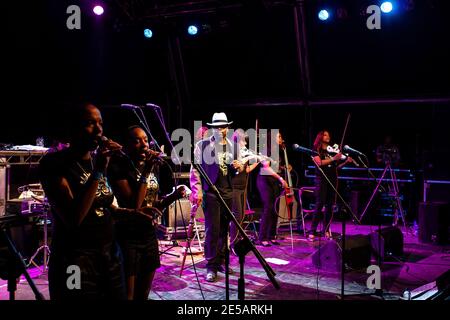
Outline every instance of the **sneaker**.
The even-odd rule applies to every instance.
[[[209,271],[207,272],[206,281],[209,282],[216,282],[217,280],[217,273],[213,271]]]
[[[281,245],[280,243],[275,240],[270,240],[270,243],[273,245],[278,245],[276,246]]]
[[[265,241],[261,241],[257,244],[260,245],[264,247],[270,247],[271,245],[269,241],[263,240]]]
[[[225,273],[225,270],[224,266],[221,265],[217,268],[218,272],[223,273]],[[228,269],[228,274],[234,274],[234,270],[231,268]]]

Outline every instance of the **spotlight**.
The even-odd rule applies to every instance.
[[[198,33],[198,29],[197,26],[193,25],[190,25],[188,28],[188,34],[194,36],[192,35],[196,35]]]
[[[328,11],[324,9],[323,9],[319,11],[318,16],[321,21],[324,21],[328,19],[329,17],[330,16]]]
[[[152,38],[153,34],[152,30],[148,28],[144,29],[144,36],[147,38]]]
[[[97,5],[93,8],[93,12],[97,15],[99,16],[103,14],[104,12],[104,8],[102,6],[98,5]]]
[[[386,1],[382,3],[380,7],[382,12],[385,13],[389,13],[393,10],[393,6],[391,2],[387,1]]]

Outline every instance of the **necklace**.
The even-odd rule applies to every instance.
[[[81,164],[77,161],[75,161],[78,166],[82,171],[81,178],[80,176],[81,180],[80,183],[84,185],[88,180],[91,175],[91,174],[92,171],[93,173],[94,168],[93,164],[92,157],[90,157],[90,166],[91,166],[90,170],[91,172],[89,172],[86,171]]]

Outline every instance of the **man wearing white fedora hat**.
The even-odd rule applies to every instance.
[[[201,166],[211,181],[216,187],[225,201],[228,207],[232,208],[232,194],[233,192],[231,178],[238,172],[243,171],[243,165],[237,160],[236,147],[227,137],[228,127],[233,123],[228,121],[226,114],[222,113],[214,113],[211,123],[206,124],[214,130],[212,136],[197,143],[194,151],[195,161]],[[207,273],[206,280],[214,283],[217,279],[217,272],[224,272],[223,264],[225,260],[225,255],[228,244],[228,232],[229,222],[226,215],[225,209],[214,192],[203,179],[195,168],[191,166],[190,180],[192,192],[191,195],[191,202],[199,206],[203,204],[205,216],[205,229],[206,233],[205,242],[205,257],[207,261]]]

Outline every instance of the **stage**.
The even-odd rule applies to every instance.
[[[341,286],[340,273],[317,268],[312,262],[312,255],[319,249],[319,240],[310,242],[296,232],[291,239],[289,227],[282,227],[280,234],[284,239],[280,240],[281,246],[257,247],[276,273],[276,278],[282,288],[278,291],[273,287],[254,255],[250,253],[246,256],[245,271],[245,298],[251,300],[340,300]],[[442,246],[420,243],[412,229],[403,230],[404,240],[404,255],[387,259],[381,266],[381,286],[385,300],[399,300],[406,289],[412,290],[434,281],[441,275],[450,269],[450,245]],[[180,257],[163,254],[161,258],[161,268],[157,271],[149,299],[154,300],[203,300],[192,264],[191,255],[187,256],[185,269],[180,278],[181,257],[184,241],[179,240],[181,246],[172,248],[168,252]],[[225,277],[223,273],[219,273],[218,281],[214,283],[205,282],[206,271],[204,259],[200,253],[194,256],[200,284],[205,300],[225,300]],[[348,270],[345,274],[345,293],[349,295],[374,292],[366,287],[366,282],[369,276],[365,268],[360,270]],[[30,268],[29,272],[41,293],[49,300],[47,279],[37,268]],[[231,254],[231,266],[235,273],[230,276],[230,298],[237,301],[237,289],[239,266],[237,257]],[[348,222],[346,230],[348,235],[367,235],[377,230],[378,226],[358,225]],[[24,277],[22,277],[17,287],[16,300],[34,300],[34,296]],[[5,281],[0,280],[0,300],[8,300],[7,285]],[[347,296],[347,300],[377,300],[376,296]],[[333,222],[332,230],[337,237],[341,230],[341,223]],[[164,251],[171,242],[161,240],[161,250]],[[320,244],[323,248],[328,240],[323,239]]]

